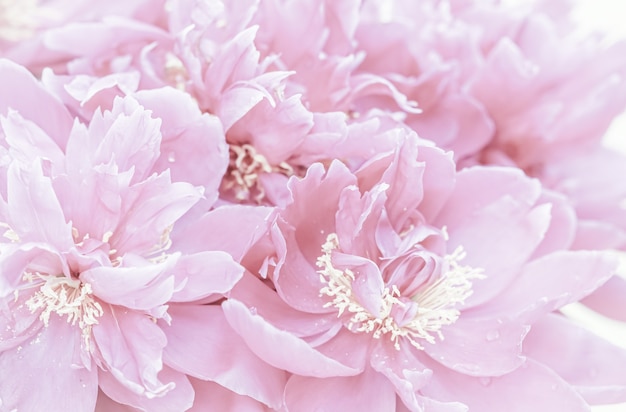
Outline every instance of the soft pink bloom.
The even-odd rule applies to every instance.
[[[130,19],[106,18],[101,21],[72,24],[45,32],[46,45],[52,50],[67,55],[61,77],[44,71],[44,82],[68,103],[67,94],[71,95],[74,112],[84,115],[98,106],[110,108],[113,96],[129,94],[137,90],[170,85],[190,93],[202,111],[216,115],[222,122],[230,148],[231,161],[221,189],[222,201],[282,205],[288,195],[285,189],[287,177],[300,174],[314,161],[332,159],[335,143],[345,137],[346,124],[356,108],[364,115],[371,107],[384,106],[396,111],[416,112],[414,107],[387,79],[366,73],[355,75],[354,71],[364,57],[350,52],[358,13],[358,1],[336,6],[333,2],[313,0],[294,7],[271,2],[196,2],[180,0],[169,3],[169,20],[166,29]],[[295,41],[303,27],[308,27],[306,38],[315,48],[302,47],[302,39]],[[275,26],[276,19],[300,23]],[[304,55],[296,50],[309,50]]]
[[[291,202],[278,213],[269,237],[277,252],[263,263],[277,291],[247,273],[222,305],[230,325],[243,337],[253,352],[272,365],[292,373],[285,390],[286,409],[302,411],[341,406],[343,410],[363,410],[367,406],[376,410],[440,410],[500,410],[513,404],[520,410],[587,410],[587,404],[571,384],[579,375],[561,375],[521,351],[524,339],[532,325],[552,311],[593,291],[617,270],[618,260],[610,253],[566,250],[574,235],[574,215],[561,197],[543,191],[539,183],[512,169],[475,167],[457,173],[450,156],[434,147],[409,139],[394,150],[380,153],[353,173],[339,162],[333,162],[326,171],[319,163],[310,167],[305,178],[290,180]],[[532,399],[515,388],[532,388],[536,396]],[[613,379],[623,397],[624,381]],[[267,240],[259,244],[267,249]]]
[[[72,55],[49,46],[47,36],[49,30],[79,22],[96,21],[107,16],[127,17],[137,19],[152,24],[160,24],[164,16],[164,0],[152,1],[141,0],[119,1],[115,0],[103,3],[81,0],[76,1],[64,0],[4,0],[0,12],[0,49],[1,57],[9,58],[27,67],[32,71],[38,73],[45,67],[52,66],[62,67]],[[92,41],[95,39],[87,37]]]
[[[150,411],[181,411],[192,407],[194,391],[187,375],[213,381],[276,406],[279,401],[264,398],[255,382],[273,369],[254,356],[232,330],[229,334],[220,305],[207,305],[223,298],[243,274],[243,269],[220,244],[191,251],[176,245],[169,237],[175,225],[202,197],[203,188],[184,182],[172,182],[169,168],[159,164],[162,148],[161,121],[131,97],[115,99],[111,111],[97,111],[87,125],[77,121],[22,68],[2,60],[0,67],[6,87],[16,87],[29,94],[12,102],[5,96],[2,100],[2,168],[0,219],[4,228],[0,265],[2,274],[0,278],[0,397],[4,407],[31,410],[93,410],[99,390],[119,403]],[[216,361],[198,362],[197,356],[213,356],[224,351],[206,350],[206,340],[230,349],[240,340],[236,366],[248,372],[251,384],[233,380]],[[255,239],[249,230],[238,234],[236,244],[247,245]],[[197,244],[198,240],[188,224],[179,236]],[[148,94],[140,97],[162,111],[158,97]],[[266,216],[258,213],[248,220],[253,227],[263,224]],[[25,101],[46,103],[50,112],[36,110]],[[180,139],[193,134],[192,128],[177,130]],[[169,125],[175,128],[177,113],[171,111]],[[223,218],[210,214],[203,221]],[[279,378],[273,382],[282,391]],[[203,118],[197,113],[198,128]],[[177,98],[165,90],[165,97]],[[256,365],[258,376],[249,365]],[[216,343],[215,334],[223,340]]]
[[[614,177],[625,174],[626,157],[601,146],[600,140],[610,123],[626,106],[626,79],[625,41],[608,44],[600,33],[583,38],[568,16],[574,2],[564,1],[537,1],[517,5],[489,0],[474,1],[366,2],[356,32],[357,48],[365,52],[366,57],[359,69],[385,77],[410,98],[418,102],[423,113],[408,114],[405,122],[424,138],[432,140],[439,146],[453,151],[460,167],[476,164],[512,166],[523,169],[526,174],[540,179],[545,187],[563,193],[575,208],[579,220],[574,248],[599,249],[626,247],[626,211],[622,205],[626,196],[626,185]],[[586,303],[612,317],[621,318],[626,308],[614,298],[616,289],[626,290],[624,282],[616,277]]]

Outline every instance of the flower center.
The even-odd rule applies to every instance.
[[[246,201],[252,199],[258,203],[261,203],[265,196],[265,192],[259,180],[260,175],[264,173],[280,173],[288,177],[294,174],[293,168],[287,162],[282,162],[277,166],[271,165],[263,155],[258,153],[252,145],[248,144],[239,145],[231,144],[229,146],[230,159],[228,170],[224,178],[223,188],[227,190],[233,190],[235,197],[238,201]]]
[[[103,315],[103,310],[100,304],[94,298],[90,284],[64,276],[56,276],[34,272],[25,272],[23,279],[31,283],[38,280],[42,281],[40,288],[26,301],[26,305],[32,313],[43,308],[39,318],[47,328],[50,316],[53,312],[62,317],[67,316],[67,322],[73,325],[78,324],[87,345],[90,339],[92,326],[98,323],[98,318]]]
[[[186,84],[189,78],[188,73],[182,61],[176,56],[172,53],[168,52],[165,57],[165,68],[164,66],[165,79],[172,85],[179,90],[186,91]]]
[[[323,306],[338,308],[338,318],[347,312],[350,316],[346,325],[351,331],[369,333],[376,339],[386,336],[392,341],[396,349],[400,350],[400,339],[404,338],[417,349],[423,350],[422,340],[434,344],[437,337],[443,341],[442,327],[454,323],[461,314],[456,305],[461,304],[472,294],[472,280],[483,278],[482,270],[458,264],[466,256],[461,246],[453,253],[444,257],[444,269],[439,277],[423,285],[410,299],[404,298],[396,285],[386,286],[381,293],[381,307],[378,315],[373,315],[358,301],[353,292],[354,272],[349,269],[340,270],[334,267],[331,258],[333,251],[338,249],[339,245],[337,234],[331,233],[322,246],[322,254],[317,260],[321,282],[325,285],[320,289],[320,296],[326,296],[332,299]],[[403,315],[400,321],[394,315],[398,313],[410,313],[408,320]],[[414,304],[413,308],[407,307]]]

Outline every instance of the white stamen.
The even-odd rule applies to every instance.
[[[224,182],[224,189],[228,190],[233,189],[237,200],[244,201],[249,199],[253,191],[257,193],[254,196],[254,200],[259,203],[264,199],[265,193],[263,188],[259,181],[260,174],[276,172],[289,176],[295,174],[293,169],[287,162],[282,162],[276,166],[271,165],[265,157],[257,152],[253,146],[249,144],[237,145],[229,144],[230,156],[230,164]]]
[[[447,267],[443,274],[433,282],[427,284],[411,298],[419,306],[415,315],[409,322],[398,324],[392,314],[394,308],[405,307],[406,303],[400,300],[401,293],[395,284],[382,290],[380,316],[374,316],[355,299],[352,292],[352,284],[356,278],[350,269],[341,270],[334,267],[331,258],[332,252],[340,247],[336,233],[331,233],[322,247],[323,254],[317,260],[321,281],[324,285],[320,290],[320,296],[327,296],[332,299],[323,307],[336,307],[340,318],[346,312],[350,314],[347,327],[354,332],[372,333],[373,338],[378,339],[385,335],[392,341],[396,349],[400,350],[400,338],[404,338],[417,349],[424,350],[421,340],[434,344],[437,336],[441,341],[443,337],[440,329],[445,325],[450,325],[458,319],[460,312],[456,307],[472,294],[472,279],[483,278],[482,270],[460,265],[459,261],[466,257],[461,247],[443,258]]]
[[[6,230],[3,234],[3,238],[4,237],[13,243],[16,243],[20,241],[20,239],[18,235],[8,224],[4,222],[0,222],[0,227],[5,228],[6,228]]]
[[[188,80],[188,73],[182,61],[178,57],[173,54],[168,52],[165,57],[166,58],[164,70],[165,72],[165,79],[176,88],[179,90],[184,91],[186,90],[186,84]]]
[[[25,302],[31,313],[43,308],[39,318],[47,328],[50,316],[53,312],[59,315],[67,317],[67,322],[74,325],[78,322],[88,348],[92,326],[98,324],[98,317],[103,316],[103,310],[99,302],[94,299],[91,285],[65,276],[55,276],[46,274],[25,272],[23,277],[25,281],[32,282],[42,280],[39,290]]]

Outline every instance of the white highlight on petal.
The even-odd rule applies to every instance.
[[[401,293],[395,284],[384,288],[381,295],[380,316],[375,316],[362,306],[352,293],[352,284],[356,278],[350,269],[341,270],[334,267],[332,261],[332,252],[340,247],[336,233],[331,233],[322,247],[322,255],[318,257],[316,264],[319,268],[320,280],[324,285],[320,290],[320,296],[326,296],[332,299],[323,307],[336,307],[339,318],[345,313],[351,314],[347,326],[351,331],[369,333],[376,339],[386,336],[392,341],[396,349],[400,350],[400,339],[404,338],[417,349],[424,350],[421,340],[432,344],[436,342],[435,337],[444,340],[441,328],[454,323],[461,314],[456,305],[461,304],[472,294],[472,280],[484,278],[482,269],[463,266],[458,263],[466,256],[461,246],[452,253],[444,257],[445,268],[442,275],[432,282],[427,283],[410,299],[417,304],[417,309],[413,317],[407,322],[398,323],[393,315],[394,309],[406,307],[407,303],[401,300]]]
[[[38,24],[38,18],[37,11],[39,0],[0,0],[0,39],[13,42],[28,39],[33,35]]]

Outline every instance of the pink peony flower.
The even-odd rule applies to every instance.
[[[160,20],[164,18],[164,4],[162,0],[148,2],[144,0],[118,1],[112,1],[105,3],[95,3],[88,1],[48,0],[3,0],[0,12],[0,52],[2,56],[17,62],[27,67],[32,71],[38,73],[45,67],[54,66],[61,67],[72,55],[50,47],[47,37],[48,31],[73,23],[98,20],[106,16],[113,16],[134,18],[152,24],[160,24]]]
[[[117,403],[152,411],[181,411],[191,408],[195,392],[186,374],[210,381],[277,406],[256,383],[262,376],[274,374],[279,378],[266,386],[281,394],[280,378],[285,375],[259,360],[226,324],[220,306],[207,304],[220,301],[243,274],[243,269],[223,247],[186,251],[171,242],[170,235],[176,222],[202,197],[203,189],[184,182],[172,182],[169,169],[160,171],[161,123],[131,97],[116,99],[111,111],[97,111],[88,125],[73,122],[60,103],[51,96],[23,69],[6,61],[0,61],[3,82],[30,94],[23,101],[48,103],[50,111],[42,114],[18,100],[0,116],[3,155],[0,212],[0,220],[5,229],[0,256],[0,382],[0,396],[3,408],[26,410],[94,410],[99,390]],[[227,366],[247,371],[248,379],[234,380],[219,363],[206,358],[231,349],[240,341],[236,365]],[[198,233],[188,229],[180,234],[196,244]],[[256,214],[248,222],[255,227],[264,221],[266,215]],[[158,96],[148,94],[141,97],[160,108]],[[249,231],[236,238],[243,246],[251,242]],[[193,129],[178,131],[181,139],[194,134]],[[223,218],[209,213],[204,221]],[[212,341],[211,351],[200,343]],[[54,376],[55,385],[49,385],[49,376]],[[4,107],[13,104],[5,96]],[[206,362],[196,362],[201,355]]]
[[[574,2],[530,2],[516,5],[488,0],[464,2],[401,2],[369,1],[363,9],[356,33],[360,50],[365,51],[366,57],[359,69],[385,77],[410,98],[418,102],[423,113],[409,114],[405,122],[424,138],[433,140],[439,146],[453,151],[460,167],[476,164],[513,166],[522,169],[530,176],[539,178],[546,187],[564,194],[575,208],[579,220],[574,248],[599,249],[625,247],[626,214],[622,205],[626,187],[613,177],[623,174],[624,156],[601,146],[600,140],[612,120],[626,107],[624,41],[608,44],[600,34],[582,39],[568,16]],[[616,278],[584,302],[612,317],[622,318],[625,308],[615,290],[626,290],[626,283]]]
[[[319,163],[310,168],[305,178],[290,180],[292,201],[279,211],[269,236],[277,254],[264,260],[276,291],[250,274],[244,276],[222,305],[230,325],[244,338],[251,350],[268,363],[292,373],[285,388],[286,410],[346,409],[403,410],[500,410],[513,404],[520,410],[588,410],[584,399],[565,379],[575,380],[576,374],[561,375],[522,351],[524,340],[531,326],[553,310],[589,294],[617,270],[618,260],[609,252],[567,251],[574,234],[574,215],[561,197],[542,191],[540,184],[509,168],[473,168],[456,173],[450,156],[431,146],[408,139],[395,150],[380,153],[353,173],[336,161],[326,171]],[[532,388],[535,397],[531,399],[520,388]],[[622,397],[625,384],[618,379],[616,383]]]

